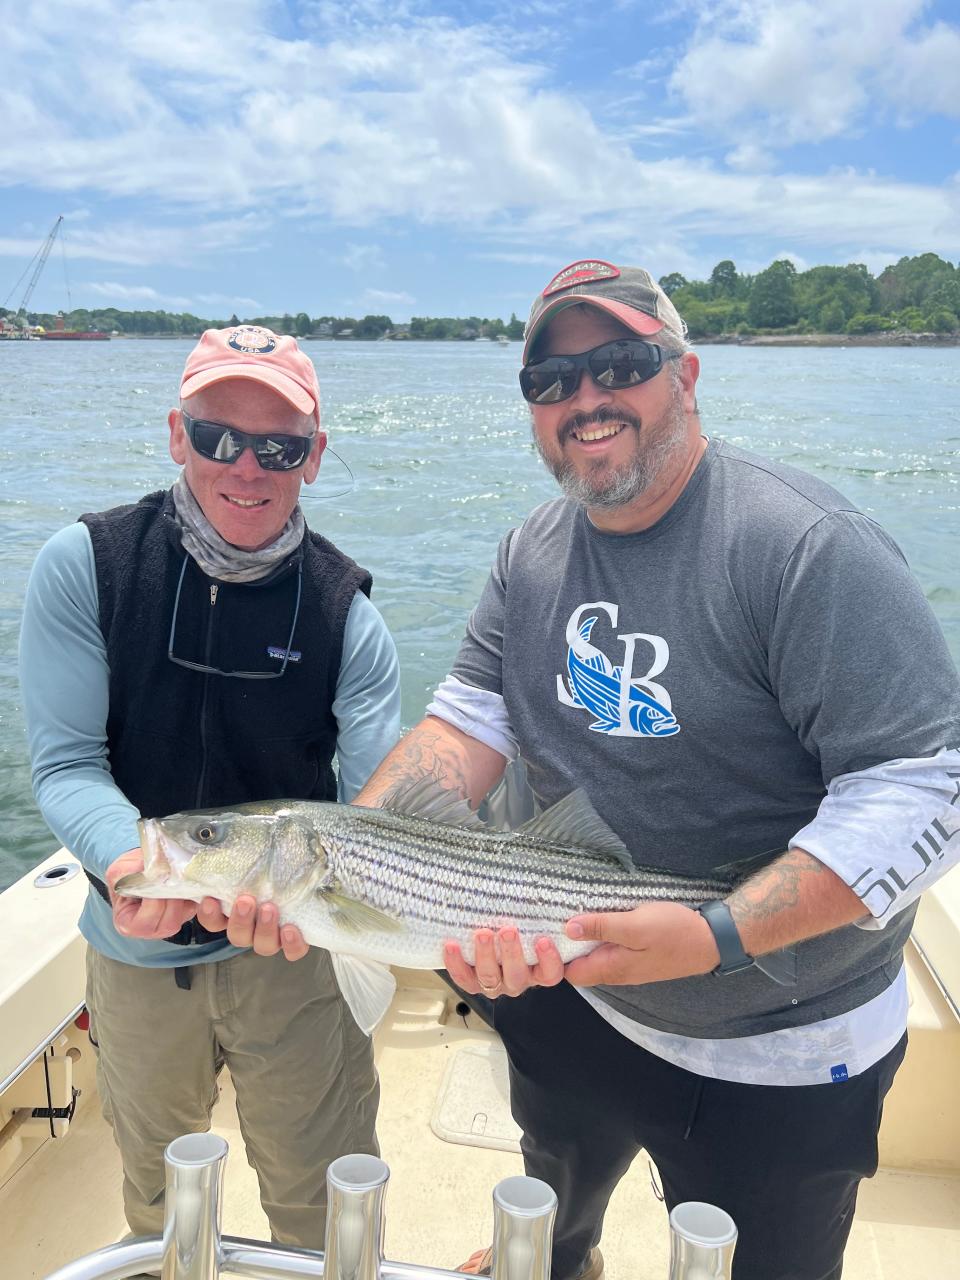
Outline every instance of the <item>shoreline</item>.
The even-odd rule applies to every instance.
[[[692,346],[733,345],[748,347],[804,347],[808,348],[859,347],[919,347],[940,348],[960,346],[960,333],[944,334],[919,332],[915,333],[881,333],[856,335],[832,334],[707,335],[690,340]],[[401,343],[410,341],[456,343],[462,346],[470,345],[475,340],[452,338],[389,339],[345,338],[319,338],[307,334],[297,341],[339,343],[349,342],[370,343],[380,340]],[[157,333],[112,333],[111,338],[116,341],[164,340],[171,341],[195,342],[199,336],[161,332]],[[504,344],[490,343],[491,347]]]
[[[778,334],[742,336],[734,335],[708,336],[692,340],[693,346],[708,345],[815,347],[947,347],[960,346],[960,334],[919,333],[884,333],[853,335],[837,334]]]

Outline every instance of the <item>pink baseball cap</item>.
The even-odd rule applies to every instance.
[[[301,413],[312,415],[318,426],[320,421],[319,383],[313,363],[291,336],[279,335],[262,326],[241,325],[233,328],[205,330],[187,358],[180,385],[181,401],[203,389],[222,381],[247,378],[261,383],[273,389]]]
[[[605,311],[639,336],[651,336],[666,331],[682,342],[686,334],[686,326],[666,293],[645,269],[637,267],[619,267],[602,260],[580,260],[559,271],[534,300],[525,329],[522,362],[527,363],[535,339],[552,317],[568,306],[586,303]]]

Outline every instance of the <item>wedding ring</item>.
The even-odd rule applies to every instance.
[[[502,980],[498,980],[495,984],[489,986],[483,983],[483,981],[478,978],[478,980],[481,990],[485,995],[489,996],[498,994],[502,989]]]

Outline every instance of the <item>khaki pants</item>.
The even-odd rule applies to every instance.
[[[347,1153],[378,1154],[375,1123],[379,1092],[370,1039],[358,1029],[338,990],[327,951],[314,948],[299,962],[260,957],[251,951],[225,960],[191,967],[191,990],[177,987],[173,970],[125,965],[87,948],[87,997],[92,1037],[98,1045],[98,1082],[105,1116],[111,1124],[122,1157],[124,1212],[133,1234],[161,1233],[165,1177],[162,1153],[169,1142],[184,1133],[206,1131],[218,1092],[215,1073],[223,1061],[229,1067],[236,1091],[239,1121],[249,1161],[258,1176],[261,1202],[277,1242],[322,1250],[326,1212],[326,1170],[330,1160]]]

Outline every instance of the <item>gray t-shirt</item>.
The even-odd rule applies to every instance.
[[[924,757],[960,740],[960,691],[953,662],[922,592],[891,538],[832,488],[810,476],[713,440],[677,504],[653,528],[627,536],[604,533],[591,524],[583,510],[562,499],[542,506],[505,538],[451,674],[464,682],[502,695],[537,799],[545,806],[581,785],[639,864],[662,865],[690,875],[787,846],[790,837],[814,817],[831,778],[901,757]],[[799,986],[782,988],[754,969],[718,980],[704,977],[598,991],[614,1007],[649,1026],[693,1036],[740,1036],[813,1022],[858,1006],[885,988],[897,973],[914,912],[908,909],[882,932],[866,933],[851,926],[801,945]]]

